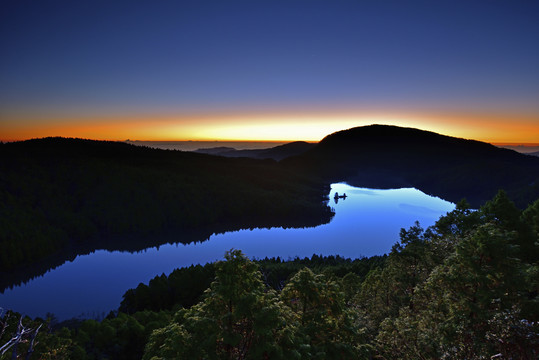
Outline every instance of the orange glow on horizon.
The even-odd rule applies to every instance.
[[[150,116],[146,115],[98,117],[76,117],[59,119],[27,119],[13,120],[9,123],[0,117],[0,141],[11,141],[52,136],[74,137],[104,140],[183,141],[191,140],[208,141],[218,140],[223,141],[318,141],[328,134],[353,127],[374,124],[392,125],[417,128],[436,132],[440,134],[495,143],[536,143],[539,138],[539,116],[523,115],[444,113],[429,113],[406,114],[371,112],[346,112],[293,113],[238,113],[186,115],[166,115]]]

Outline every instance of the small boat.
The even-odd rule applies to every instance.
[[[334,196],[334,199],[346,199],[347,196],[346,193],[343,193],[343,195],[339,195],[337,191]]]

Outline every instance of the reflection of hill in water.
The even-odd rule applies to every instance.
[[[274,223],[268,221],[259,223],[229,224],[224,224],[199,230],[186,231],[179,229],[175,231],[171,230],[150,236],[143,237],[136,234],[119,236],[100,242],[93,242],[84,246],[65,248],[53,255],[30,265],[10,271],[2,272],[0,279],[0,293],[9,288],[23,284],[35,278],[39,277],[69,261],[73,261],[77,256],[90,254],[96,250],[121,251],[134,253],[153,247],[169,244],[182,243],[180,244],[201,243],[207,241],[212,235],[247,229],[280,227],[287,228],[306,228],[318,226],[329,222],[331,218],[318,222],[300,218],[295,219],[289,219],[285,222],[274,219]]]

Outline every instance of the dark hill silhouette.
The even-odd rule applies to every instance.
[[[45,138],[0,145],[0,291],[11,282],[23,281],[80,254],[99,249],[135,251],[168,242],[188,242],[205,240],[213,233],[247,228],[280,226],[287,227],[315,226],[330,221],[333,212],[321,200],[327,196],[328,189],[323,183],[280,166],[276,161],[241,158],[226,158],[188,152],[155,149],[117,142],[59,138]]]
[[[371,125],[337,132],[327,136],[317,145],[303,154],[283,160],[282,163],[306,174],[323,177],[327,182],[346,181],[353,185],[372,187],[415,187],[423,191],[455,202],[465,197],[476,207],[493,197],[500,188],[505,189],[511,197],[519,206],[524,207],[539,196],[539,159],[486,143],[441,135],[436,133],[415,129],[381,125]]]
[[[270,148],[261,149],[238,150],[231,148],[224,147],[201,149],[196,150],[196,152],[209,154],[228,157],[244,157],[260,159],[271,159],[279,161],[285,158],[303,153],[308,150],[313,148],[316,144],[304,142],[305,141],[297,141]]]

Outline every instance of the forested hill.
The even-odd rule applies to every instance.
[[[315,147],[302,154],[283,160],[282,163],[306,174],[324,177],[328,182],[346,181],[354,185],[372,187],[398,187],[411,186],[454,202],[466,197],[471,204],[477,207],[494,196],[499,189],[505,189],[510,197],[521,209],[539,197],[539,158],[521,154],[511,150],[499,148],[482,142],[451,137],[417,129],[378,125],[371,125],[337,132],[327,136]]]
[[[167,242],[181,242],[202,241],[213,233],[244,228],[278,226],[312,226],[328,222],[332,215],[331,210],[321,201],[328,191],[324,184],[285,169],[275,161],[225,158],[187,152],[160,150],[113,142],[58,138],[45,138],[0,145],[0,290],[9,285],[3,281],[21,280],[46,271],[52,260],[56,266],[73,256],[100,248],[110,249],[137,250]],[[18,271],[30,265],[32,270],[22,274]]]

